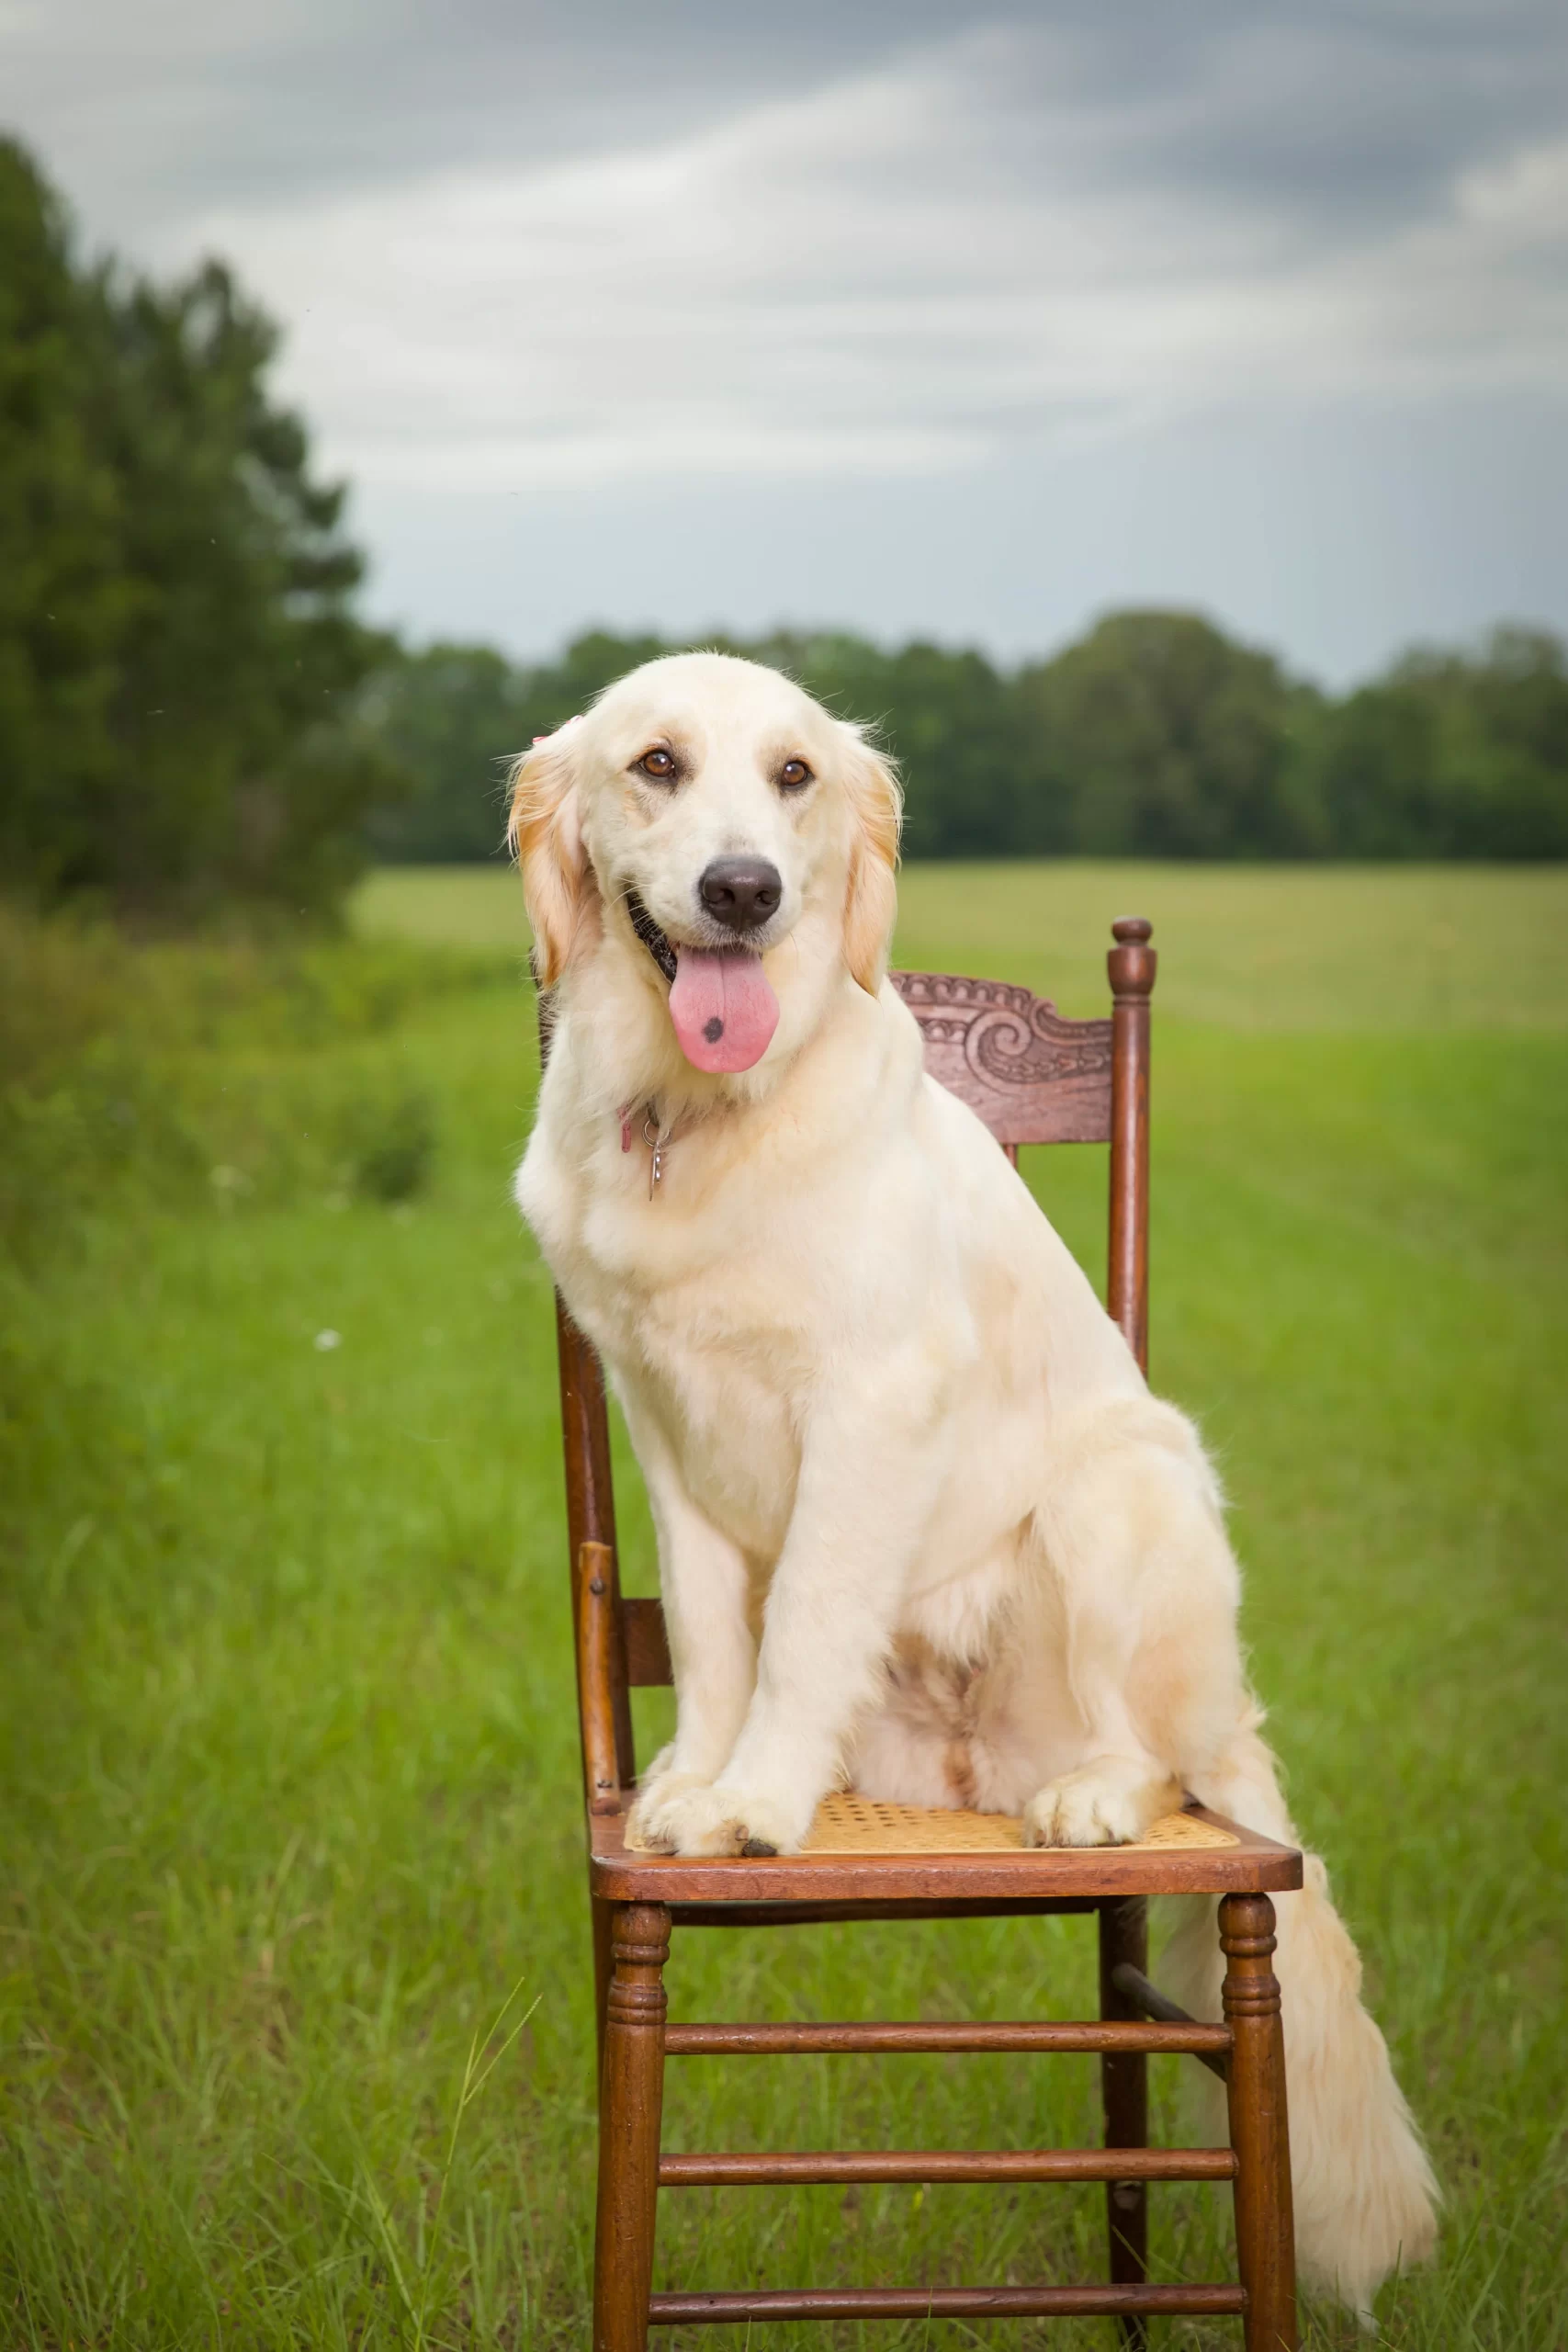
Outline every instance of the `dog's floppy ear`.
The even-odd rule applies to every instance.
[[[902,808],[902,792],[893,762],[872,747],[857,729],[844,725],[849,749],[845,777],[853,826],[844,924],[844,952],[851,974],[862,988],[874,996],[885,975],[897,912],[896,874]]]
[[[519,865],[528,917],[534,933],[536,978],[541,989],[555,985],[569,961],[585,908],[592,894],[592,879],[580,831],[574,738],[580,721],[573,718],[550,735],[536,739],[530,750],[518,758],[512,770],[508,843]]]

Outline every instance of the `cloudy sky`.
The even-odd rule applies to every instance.
[[[421,634],[478,635],[537,653],[591,621],[685,631],[794,620],[980,643],[1006,658],[1052,646],[1116,602],[1196,604],[1324,678],[1362,674],[1412,638],[1464,636],[1504,616],[1568,625],[1568,16],[1560,0],[0,0],[0,110],[67,192],[89,249],[111,245],[161,272],[221,252],[288,330],[279,383],[312,421],[324,464],[351,477],[377,611]]]

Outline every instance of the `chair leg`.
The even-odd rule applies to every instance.
[[[610,1977],[605,2006],[604,2055],[601,2079],[599,2165],[594,2266],[593,2352],[646,2352],[654,2239],[663,2075],[666,2000],[661,1973],[669,1954],[670,1912],[664,1905],[634,1903],[609,1906]]]
[[[611,1978],[611,1904],[600,1898],[591,1895],[591,1908],[595,2011],[595,2043],[596,2086],[602,2085],[604,2064],[607,1998]]]
[[[1230,2133],[1237,2162],[1235,2199],[1239,2274],[1248,2299],[1245,2325],[1246,2352],[1298,2352],[1293,2221],[1280,1987],[1270,1963],[1275,1946],[1273,1905],[1266,1894],[1231,1894],[1220,1904],[1221,1942],[1227,1964],[1223,1991],[1224,2014],[1234,2036],[1228,2083]]]
[[[1147,1906],[1144,1897],[1103,1904],[1099,1910],[1100,2007],[1102,2018],[1132,2019],[1140,2015],[1113,1986],[1112,1971],[1125,1962],[1145,1973],[1147,1965]],[[1105,2146],[1143,2148],[1148,2143],[1147,2061],[1142,2053],[1105,2053],[1100,2064]],[[1146,2185],[1142,2182],[1111,2182],[1106,2187],[1111,2280],[1117,2284],[1142,2284],[1146,2275],[1147,2214]],[[1141,2316],[1122,2316],[1119,2322],[1122,2343],[1128,2352],[1142,2352],[1147,2342],[1146,2324]]]

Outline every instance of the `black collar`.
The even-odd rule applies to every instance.
[[[628,888],[625,895],[625,903],[633,930],[668,981],[674,983],[678,968],[676,953],[666,934],[651,917],[636,891]]]

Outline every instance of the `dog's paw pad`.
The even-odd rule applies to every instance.
[[[748,1837],[741,1845],[740,1851],[743,1856],[752,1858],[771,1858],[776,1856],[779,1849],[775,1845],[759,1838]]]

